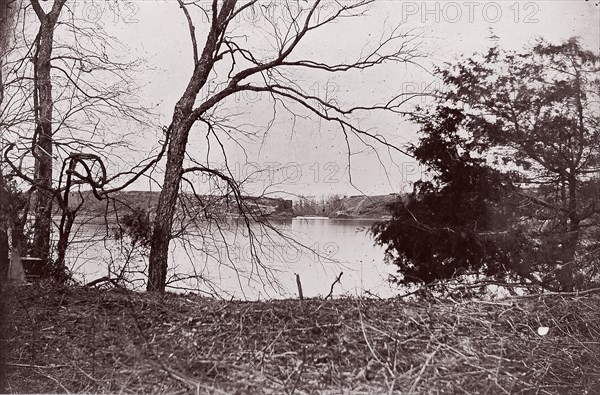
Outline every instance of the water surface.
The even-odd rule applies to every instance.
[[[384,249],[375,245],[368,231],[374,220],[355,220],[299,217],[275,223],[276,229],[282,234],[255,226],[251,227],[256,243],[251,242],[247,229],[240,222],[226,229],[213,227],[193,230],[185,241],[177,240],[172,243],[169,262],[170,291],[196,290],[221,296],[253,300],[269,298],[289,298],[298,296],[296,273],[300,278],[304,297],[324,296],[330,293],[332,284],[342,271],[340,282],[333,287],[333,296],[374,294],[383,297],[392,296],[398,293],[398,289],[387,282],[388,274],[394,271],[393,266],[384,264]],[[81,280],[88,281],[119,271],[127,261],[129,270],[147,271],[147,260],[136,252],[132,253],[127,243],[121,244],[110,238],[102,240],[103,236],[111,235],[112,231],[104,226],[85,225],[80,228],[80,234],[69,253],[69,265]],[[143,287],[141,274],[131,273],[127,276],[137,284]],[[253,259],[252,251],[259,257],[260,261]]]

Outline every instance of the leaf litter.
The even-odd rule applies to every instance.
[[[4,293],[10,320],[5,325],[7,390],[14,393],[61,393],[270,394],[530,394],[600,394],[600,295],[519,297],[490,301],[464,300],[412,301],[347,297],[335,299],[276,300],[255,302],[218,300],[195,295],[139,293],[120,289],[105,290],[38,283],[31,286],[11,287]]]

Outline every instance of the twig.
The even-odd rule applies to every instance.
[[[199,388],[202,388],[222,394],[226,394],[227,393],[215,387],[206,385],[190,377],[167,366],[162,365],[157,363],[153,361],[150,361],[151,364],[167,373],[171,377],[179,381],[185,385],[189,388],[196,391],[196,393],[199,393]]]
[[[377,362],[386,367],[391,377],[395,377],[395,375],[388,364],[384,364],[381,359],[371,345],[369,341],[365,330],[365,326],[363,318],[362,313],[357,303],[357,308],[358,310],[360,323],[363,336],[364,339],[369,350]]]
[[[302,351],[303,358],[301,363],[300,370],[295,380],[294,381],[293,387],[289,393],[291,395],[293,395],[295,391],[305,369],[306,363],[306,346],[303,346],[303,353]],[[298,368],[294,369],[297,370],[297,369]]]
[[[369,296],[373,297],[379,300],[383,300],[383,298],[382,298],[378,295],[374,293],[369,290],[364,290],[364,293]]]
[[[564,292],[554,292],[534,294],[526,295],[514,296],[509,299],[519,299],[532,298],[550,296],[582,296],[595,293],[600,293],[600,287],[598,288],[594,288],[582,291]]]
[[[81,375],[82,374],[90,380],[94,382],[102,382],[102,380],[96,379],[95,378],[91,376],[78,366],[74,363],[73,364],[72,362],[71,367],[75,368],[80,371]]]
[[[340,273],[332,284],[331,287],[329,294],[323,299],[326,300],[330,297],[332,296],[333,290],[336,283],[340,282],[341,277],[343,274],[343,272],[340,272]]]
[[[30,368],[45,369],[49,369],[60,368],[70,366],[65,364],[57,365],[37,365],[29,364],[11,363],[7,362],[3,365],[17,367]]]
[[[388,395],[393,395],[393,390],[395,385],[396,379],[395,377],[394,377],[390,386],[389,390]]]
[[[47,375],[41,372],[36,372],[39,374],[53,381],[60,386],[61,389],[65,391],[66,394],[70,394],[70,391],[65,387],[55,378]]]
[[[413,383],[409,391],[408,392],[409,395],[412,394],[421,379],[424,372],[428,365],[431,361],[439,349],[441,345],[442,344],[438,344],[438,345],[434,351],[428,356],[425,362],[421,368],[417,377]]]

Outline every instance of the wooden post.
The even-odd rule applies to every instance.
[[[299,297],[299,298],[302,303],[303,299],[303,294],[301,282],[299,274],[296,273],[296,281],[298,289]]]

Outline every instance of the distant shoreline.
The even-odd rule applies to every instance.
[[[322,220],[345,221],[353,221],[357,220],[364,221],[386,221],[391,219],[391,216],[373,217],[348,217],[340,218],[336,217],[318,216],[295,215],[289,216],[274,215],[264,217],[265,220],[281,221],[284,220],[296,220],[317,221]],[[98,225],[108,223],[116,223],[119,216],[114,214],[109,215],[99,214],[82,213],[82,214],[76,216],[75,223],[79,224],[84,223],[94,224]],[[224,218],[231,219],[238,219],[243,217],[241,216],[235,216],[227,214],[222,217]],[[60,216],[56,215],[52,217],[56,221],[60,221]]]
[[[383,221],[388,220],[392,218],[391,216],[373,217],[338,217],[316,216],[305,216],[307,215],[302,216],[293,216],[292,219],[309,220],[325,220],[346,221],[358,220]]]
[[[326,219],[341,220],[364,220],[381,221],[391,219],[390,205],[400,196],[396,194],[372,196],[353,196],[341,197],[325,209],[316,212],[308,213],[291,200],[287,200],[279,198],[255,197],[247,196],[243,198],[247,206],[248,215],[271,220],[290,220],[294,218],[308,220],[322,220]],[[89,192],[80,195],[73,193],[70,199],[70,203],[74,208],[81,203],[78,219],[92,223],[103,223],[113,221],[135,208],[139,208],[148,213],[152,217],[158,203],[158,192],[140,191],[129,191],[116,193],[114,202],[99,201]],[[227,197],[203,196],[203,201],[198,201],[198,204],[187,208],[194,210],[207,211],[208,215],[230,219],[243,218],[242,214],[238,212],[238,206]]]

